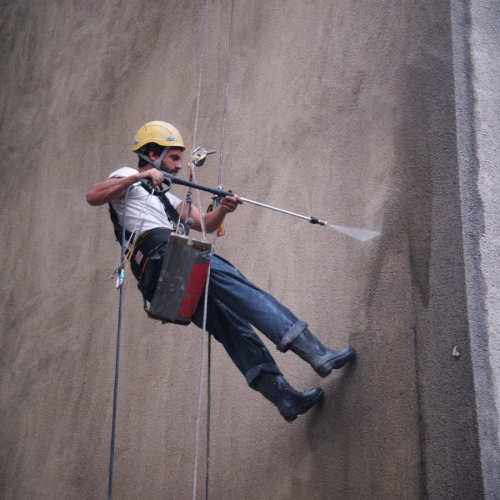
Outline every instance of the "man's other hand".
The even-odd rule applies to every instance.
[[[222,198],[221,202],[220,209],[225,214],[234,212],[238,206],[239,205],[243,204],[243,200],[237,196],[227,196],[223,198]]]

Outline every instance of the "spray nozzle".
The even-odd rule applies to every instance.
[[[317,224],[323,226],[327,225],[327,221],[325,221],[321,220],[316,217],[312,216],[311,218],[310,216],[310,223],[315,224]]]

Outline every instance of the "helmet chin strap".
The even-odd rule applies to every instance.
[[[160,156],[155,160],[154,161],[149,158],[149,157],[139,152],[137,152],[137,154],[140,158],[149,163],[153,165],[156,169],[160,170],[161,166],[163,160],[170,148],[166,147],[162,152]]]

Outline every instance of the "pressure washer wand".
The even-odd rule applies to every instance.
[[[313,224],[326,225],[327,223],[326,221],[320,220],[312,215],[311,217],[299,214],[269,205],[258,202],[253,200],[247,199],[243,197],[239,197],[244,201],[261,207],[270,209],[279,212],[296,217],[307,220]]]
[[[209,187],[181,179],[168,173],[162,172],[166,183],[168,184],[172,183],[190,187],[211,193],[220,197],[233,196],[237,195],[233,192]],[[312,216],[311,217],[299,214],[276,207],[245,198],[240,196],[241,199],[246,202],[252,204],[279,212],[306,220],[313,224],[318,224],[324,226],[328,223],[327,222]]]

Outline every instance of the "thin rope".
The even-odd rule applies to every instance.
[[[222,176],[223,156],[225,143],[226,131],[226,123],[228,103],[229,90],[230,72],[231,58],[232,46],[232,40],[234,20],[234,0],[232,0],[231,5],[231,11],[230,30],[229,37],[228,56],[226,69],[225,98],[223,116],[222,134],[219,161],[219,169],[218,184],[221,185],[222,183]]]
[[[200,367],[200,371],[198,391],[198,402],[196,418],[195,443],[195,462],[193,484],[193,500],[196,500],[198,463],[199,447],[199,425],[201,412],[202,392],[204,374],[205,356],[205,339],[207,314],[208,292],[210,277],[210,265],[208,270],[204,296],[204,307],[202,341],[202,351]],[[206,483],[208,482],[208,478],[206,478]]]
[[[200,104],[201,97],[202,81],[205,53],[206,42],[207,36],[208,26],[209,0],[206,0],[205,9],[203,30],[199,72],[198,85],[197,101],[195,115],[195,123],[193,137],[193,146],[192,151],[194,151],[196,144],[197,133]]]
[[[186,202],[187,197],[189,189],[189,187],[186,187],[182,201],[180,207],[180,211],[179,222],[176,226],[175,230],[176,234],[180,234],[181,232],[181,223],[180,225],[181,220],[181,216],[187,203]]]
[[[209,268],[205,290],[202,341],[202,352],[200,364],[200,375],[198,393],[198,404],[196,420],[195,447],[195,462],[193,484],[193,500],[196,500],[199,447],[199,423],[201,411],[202,393],[203,382],[205,363],[205,344],[208,297],[208,292],[210,277],[210,266]],[[223,155],[225,144],[230,72],[232,41],[234,21],[234,0],[232,0],[231,7],[231,14],[229,38],[228,55],[226,70],[225,97],[219,161],[218,184],[221,185],[222,181]],[[210,468],[210,444],[211,410],[211,336],[209,333],[208,340],[208,362],[207,385],[207,400],[206,463],[205,490],[206,500],[209,500]],[[203,62],[205,50],[208,14],[208,0],[206,1],[205,22],[203,33],[202,53],[200,67],[199,83],[197,101],[193,147],[193,152],[196,145],[196,138],[201,91]],[[215,249],[216,231],[213,232],[212,239],[212,254]],[[205,239],[205,227],[202,219],[203,234]],[[199,191],[197,191],[198,196],[198,200],[201,206]],[[193,181],[194,179],[194,167],[192,167]],[[203,220],[203,215],[200,214]]]
[[[208,340],[207,370],[207,425],[206,434],[207,438],[206,457],[206,466],[205,489],[205,494],[206,500],[209,500],[209,490],[210,468],[210,449],[211,437],[210,433],[211,423],[211,340],[212,336],[209,333]]]
[[[200,190],[198,189],[196,190],[198,206],[200,211],[200,219],[203,237],[203,241],[207,241],[207,237],[205,223],[203,216],[201,205],[201,203]],[[193,166],[191,167],[192,171],[192,174],[193,182],[196,183],[195,171],[195,167]]]
[[[210,266],[209,266],[205,291],[204,310],[200,368],[200,375],[198,393],[198,403],[196,419],[195,440],[195,450],[193,480],[193,500],[196,500],[198,468],[199,444],[199,423],[201,410],[202,390],[205,359],[205,344],[206,322],[207,310],[208,290],[208,286],[210,278]],[[196,145],[197,134],[199,113],[201,97],[202,81],[208,26],[209,0],[206,0],[203,30],[198,83],[197,101],[195,115],[195,123],[193,135],[193,143],[192,152],[194,152]],[[205,230],[203,218],[203,214],[201,210],[201,200],[200,203],[200,214],[204,238],[205,240]],[[192,171],[194,174],[194,165]]]
[[[110,454],[108,484],[108,500],[112,500],[114,469],[115,439],[116,433],[117,411],[118,390],[120,362],[121,332],[123,317],[123,305],[124,285],[123,281],[125,276],[124,273],[123,263],[125,256],[125,231],[126,215],[128,196],[133,186],[129,186],[126,191],[124,199],[123,218],[123,226],[121,246],[121,256],[119,270],[120,287],[118,320],[116,349],[115,362],[115,373],[113,399],[112,412],[112,422],[111,435]]]
[[[196,189],[197,195],[198,208],[200,215],[200,220],[201,228],[203,236],[203,241],[208,242],[207,237],[205,225],[205,222],[203,218],[203,213],[201,203],[200,193],[199,189]],[[180,207],[180,214],[182,214],[187,203],[186,201],[190,187],[186,187],[184,197],[183,195],[182,201]],[[191,174],[191,180],[196,183],[194,172],[194,166],[190,166]],[[175,231],[177,234],[181,234],[181,224],[177,224]]]
[[[111,434],[110,457],[108,483],[108,500],[112,500],[114,469],[115,436],[116,436],[117,407],[118,391],[120,356],[121,334],[123,311],[123,284],[120,288],[119,299],[119,310],[118,319],[117,336],[115,362],[115,371],[114,390],[112,410],[112,427]]]

